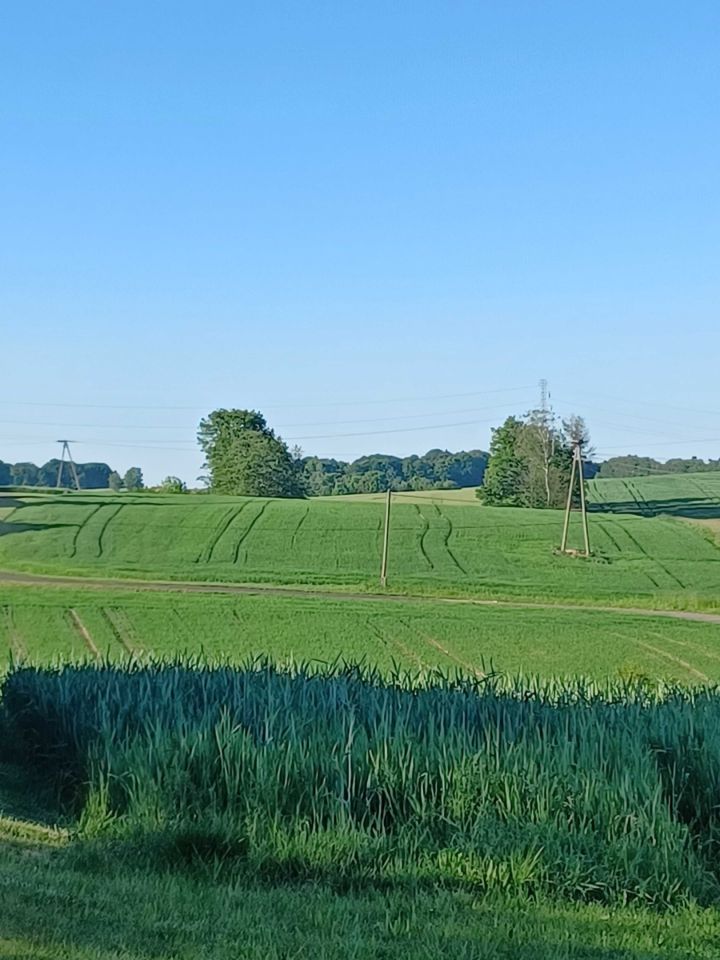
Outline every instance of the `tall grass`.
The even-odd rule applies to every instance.
[[[126,667],[83,665],[50,669],[17,667],[4,680],[2,698],[6,735],[21,743],[26,761],[43,767],[68,788],[81,809],[81,834],[114,840],[122,852],[223,865],[270,878],[323,878],[339,885],[423,883],[565,896],[610,902],[636,900],[661,905],[716,899],[720,891],[717,856],[720,791],[720,691],[649,687],[628,680],[599,688],[589,684],[393,674],[388,679],[363,666],[338,664],[323,670],[300,665],[282,669],[264,661],[237,667],[178,661]]]

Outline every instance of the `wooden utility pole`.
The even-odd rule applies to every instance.
[[[62,449],[57,478],[56,488],[62,487],[62,476],[66,453],[67,453],[68,461],[73,477],[76,488],[79,492],[80,485],[75,463],[72,456],[69,445],[71,441],[65,440],[56,441],[62,445]]]
[[[584,556],[589,557],[590,551],[589,529],[584,484],[584,464],[581,443],[575,443],[573,449],[573,456],[564,521],[561,549],[562,552],[568,552],[567,547],[569,528],[575,477],[577,472],[579,483],[581,511],[585,549]]]
[[[383,587],[387,585],[387,572],[389,549],[389,534],[390,528],[391,500],[392,492],[390,487],[388,487],[386,501],[384,531],[380,582]]]

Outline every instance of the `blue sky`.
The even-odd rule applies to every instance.
[[[720,456],[720,110],[720,4],[709,2],[346,2],[12,2],[0,7],[0,357],[0,459],[45,461],[59,437],[76,439],[75,458],[143,466],[149,481],[174,473],[193,483],[202,463],[193,439],[198,418],[216,406],[255,407],[308,453],[346,458],[377,451],[402,455],[435,447],[487,447],[491,425],[536,403],[540,377],[548,378],[556,409],[586,415],[598,453]]]

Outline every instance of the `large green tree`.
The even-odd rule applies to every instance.
[[[501,427],[493,431],[489,460],[482,487],[477,492],[480,499],[488,505],[542,508],[558,508],[563,506],[566,500],[572,464],[573,446],[578,442],[587,452],[589,443],[588,430],[582,418],[572,417],[559,426],[550,410],[531,410],[524,418],[509,417]]]
[[[259,411],[239,409],[219,409],[209,414],[199,425],[198,440],[206,458],[204,466],[209,472],[209,480],[212,491],[236,495],[270,497],[296,497],[304,495],[299,462],[294,459],[284,441],[275,435]]]
[[[478,491],[478,497],[487,505],[524,506],[523,478],[528,467],[520,452],[520,441],[524,425],[520,419],[511,416],[499,427],[493,430],[488,464],[485,473],[482,487]]]
[[[144,483],[142,471],[140,467],[131,467],[124,473],[123,485],[127,491],[138,491],[143,489]]]

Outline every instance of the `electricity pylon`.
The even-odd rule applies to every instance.
[[[574,480],[577,473],[579,479],[580,501],[585,549],[584,555],[590,558],[590,544],[584,482],[584,464],[581,443],[575,442],[573,446],[573,455],[572,464],[565,515],[561,547],[561,552],[568,552],[567,547],[570,517],[572,507]]]
[[[62,487],[62,477],[66,454],[77,491],[80,491],[80,484],[75,462],[74,462],[69,445],[73,441],[65,440],[56,441],[62,445],[62,450],[57,477],[56,488]]]

